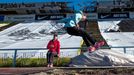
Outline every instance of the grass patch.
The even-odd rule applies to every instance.
[[[14,61],[10,58],[5,58],[7,59],[0,59],[0,67],[11,67],[12,65],[12,61]]]
[[[47,63],[46,58],[18,58],[16,61],[16,67],[43,67],[47,65]],[[65,58],[60,58],[60,61],[59,59],[57,64],[57,58],[54,59],[54,66],[56,66],[61,67],[62,65],[62,67],[65,66],[70,62],[71,58],[69,58],[63,57]],[[0,59],[0,67],[12,67],[13,61],[13,59],[11,58],[7,58],[5,59]]]

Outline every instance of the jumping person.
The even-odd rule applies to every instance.
[[[69,18],[65,19],[64,19],[58,22],[65,22],[64,28],[65,28],[68,34],[77,36],[81,36],[83,39],[85,43],[88,48],[88,49],[90,52],[94,51],[99,48],[99,47],[104,45],[104,41],[96,42],[95,39],[90,35],[92,34],[87,33],[86,30],[85,30],[81,28],[80,28],[78,23],[81,21],[85,21],[87,18],[82,11],[78,11],[74,14],[75,15]],[[91,41],[92,47],[90,44]]]
[[[53,39],[48,42],[47,47],[49,49],[47,53],[47,67],[53,67],[53,64],[54,56],[56,56],[60,57],[60,42],[58,40],[58,36],[59,35],[55,34],[53,35]]]

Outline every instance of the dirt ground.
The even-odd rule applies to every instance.
[[[77,68],[73,69],[69,69],[65,68],[67,69],[57,69],[49,70],[45,72],[43,72],[32,74],[28,74],[31,75],[134,75],[134,68],[113,68],[109,69],[111,68],[107,69],[87,69],[83,68],[75,69]]]
[[[110,67],[110,68],[102,66],[102,67],[91,68],[91,67],[84,68],[80,67],[79,68],[71,67],[56,67],[52,68],[42,67],[31,67],[27,68],[29,67],[23,68],[18,68],[20,67],[16,68],[0,68],[0,75],[134,75],[134,67]]]

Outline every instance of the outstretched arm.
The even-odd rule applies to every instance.
[[[75,27],[80,28],[80,25],[78,24],[75,25],[77,26]]]
[[[57,20],[56,23],[63,23],[67,22],[68,18],[63,18],[65,19]]]

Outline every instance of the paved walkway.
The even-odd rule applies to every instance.
[[[36,73],[43,72],[51,69],[53,68],[41,67],[31,67],[29,68],[0,68],[0,75],[24,75]]]

